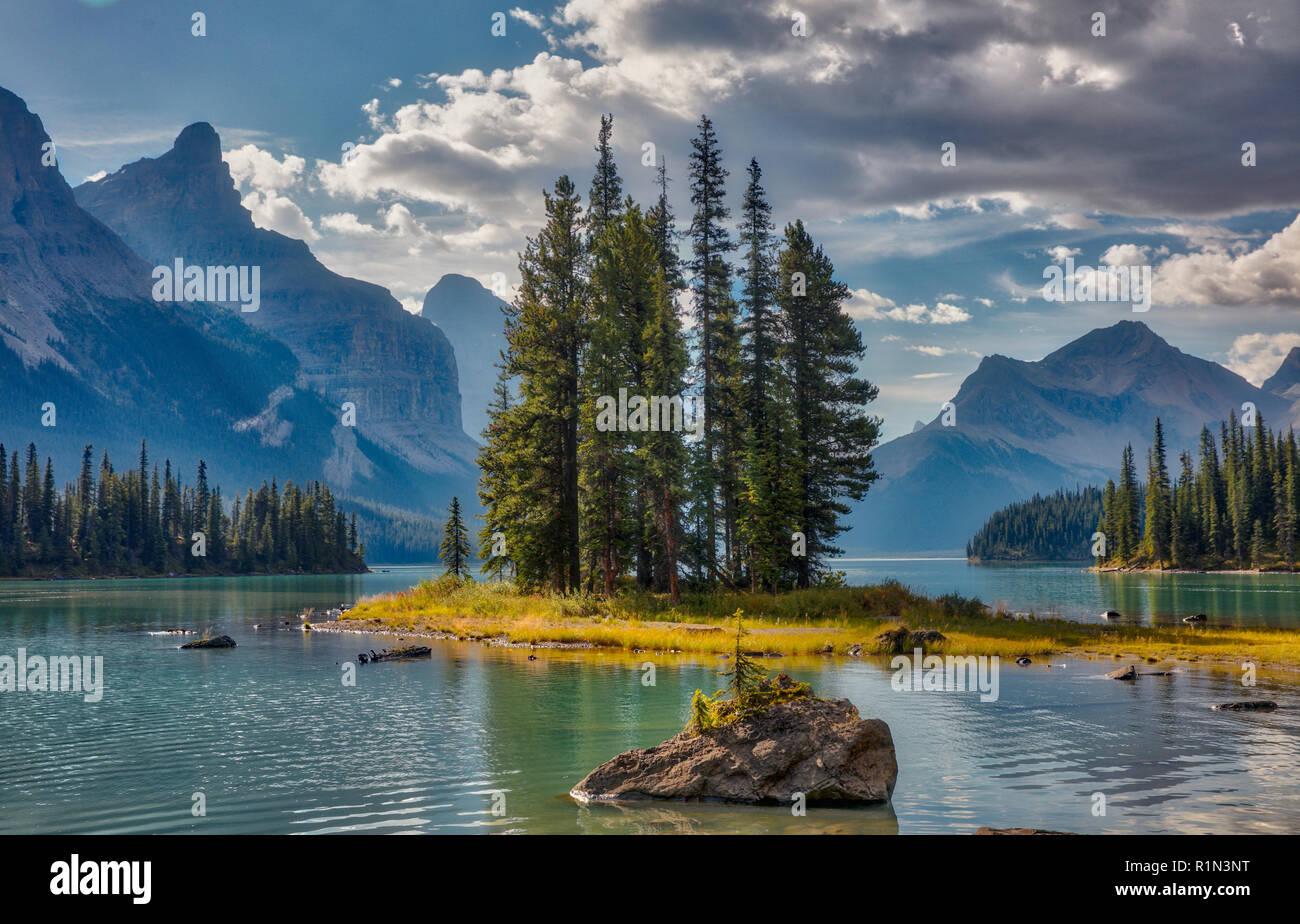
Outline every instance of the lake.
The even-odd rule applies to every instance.
[[[500,649],[472,643],[436,643],[429,661],[357,666],[355,687],[342,685],[343,664],[382,640],[346,635],[253,629],[313,605],[329,605],[408,586],[430,569],[393,567],[386,574],[0,583],[0,654],[103,656],[105,695],[95,704],[74,693],[0,692],[0,833],[493,833],[759,832],[964,833],[982,825],[1042,827],[1092,833],[1300,833],[1300,725],[1297,689],[1262,683],[1255,692],[1290,708],[1258,715],[1213,712],[1209,705],[1244,695],[1232,674],[1198,669],[1124,685],[1101,677],[1111,663],[1062,658],[1029,667],[1002,665],[999,700],[985,704],[973,693],[895,692],[884,661],[844,659],[773,660],[764,665],[809,680],[822,695],[848,697],[867,715],[890,723],[901,769],[892,806],[851,810],[811,807],[803,818],[783,808],[698,805],[579,806],[565,795],[590,769],[624,749],[657,743],[682,728],[692,691],[721,686],[717,663],[664,654],[597,653]],[[893,576],[925,593],[955,590],[1021,610],[1089,618],[1112,607],[1137,620],[1161,620],[1196,609],[1221,622],[1296,624],[1295,598],[1285,575],[1093,575],[1068,566],[993,568],[953,562],[842,562],[854,583]],[[176,625],[227,633],[240,643],[234,650],[179,651],[176,639],[147,634]],[[655,664],[655,686],[641,684],[646,660]],[[1105,798],[1106,815],[1094,815],[1098,792]],[[199,793],[207,814],[191,813]]]

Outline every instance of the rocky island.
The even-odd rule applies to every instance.
[[[711,699],[697,689],[692,704],[692,719],[684,731],[657,746],[627,751],[596,768],[569,792],[580,802],[660,799],[765,804],[792,803],[802,798],[806,804],[865,804],[889,802],[899,772],[890,729],[882,719],[861,719],[857,708],[847,699],[826,700],[816,697],[807,683],[797,682],[784,673],[770,679],[741,645],[744,631],[738,623],[730,677],[730,697],[721,692]]]

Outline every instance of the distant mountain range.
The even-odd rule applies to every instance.
[[[449,338],[458,359],[464,428],[471,436],[479,437],[488,423],[487,410],[491,403],[498,372],[496,364],[505,345],[503,310],[506,306],[505,302],[472,278],[456,274],[446,274],[427,292],[420,316],[434,323]]]
[[[461,429],[456,363],[451,346],[438,328],[404,311],[385,289],[332,273],[315,260],[305,243],[257,228],[243,208],[211,127],[201,122],[184,130],[169,153],[130,165],[100,181],[71,190],[56,167],[41,162],[50,138],[20,98],[0,87],[0,354],[6,409],[1,438],[15,448],[31,440],[65,472],[76,471],[84,443],[108,450],[117,461],[133,459],[142,436],[149,439],[152,457],[191,467],[204,457],[214,480],[229,489],[254,485],[269,477],[325,480],[349,499],[419,511],[442,511],[453,492],[474,501],[474,444]],[[156,301],[153,268],[178,259],[187,265],[260,266],[261,302],[257,312],[197,301]],[[42,426],[42,405],[55,403],[55,427]],[[356,406],[356,427],[344,426],[342,403]]]
[[[470,277],[447,274],[428,292],[420,316],[410,315],[385,289],[328,271],[301,241],[255,227],[221,158],[219,137],[206,122],[186,127],[170,151],[71,190],[56,166],[43,163],[49,136],[21,99],[0,87],[0,380],[4,384],[5,416],[0,436],[11,450],[34,440],[63,472],[77,471],[82,446],[90,442],[121,462],[132,458],[145,436],[155,459],[169,457],[187,469],[204,457],[212,478],[231,491],[269,477],[324,480],[346,499],[380,512],[440,513],[453,493],[475,506],[474,439],[483,430],[503,340],[502,301]],[[850,515],[842,545],[849,554],[957,553],[991,513],[1015,501],[1113,477],[1123,445],[1148,446],[1154,417],[1161,416],[1171,453],[1195,446],[1199,432],[1251,401],[1274,427],[1300,419],[1300,348],[1294,349],[1261,389],[1220,365],[1180,352],[1139,322],[1125,321],[1089,333],[1036,362],[986,356],[954,395],[955,426],[945,426],[942,414],[875,451],[880,480]],[[238,305],[154,300],[154,269],[180,259],[185,265],[260,266],[261,306],[245,314]],[[55,404],[56,426],[42,426],[42,406]],[[344,426],[342,405],[356,407],[356,427]],[[401,534],[424,534],[430,526],[422,521]]]
[[[1217,430],[1218,422],[1250,401],[1271,425],[1288,425],[1298,417],[1294,399],[1300,395],[1300,350],[1293,350],[1275,376],[1260,389],[1219,364],[1182,353],[1140,322],[1122,321],[1110,327],[1094,330],[1038,361],[1028,362],[997,355],[985,357],[954,396],[955,426],[943,426],[943,414],[913,432],[886,443],[873,454],[881,478],[848,518],[853,530],[840,540],[848,554],[961,553],[966,542],[992,513],[1010,503],[1063,488],[1102,483],[1117,472],[1122,447],[1131,442],[1139,454],[1150,442],[1154,418],[1161,417],[1172,458],[1182,449],[1196,447],[1202,424]]]

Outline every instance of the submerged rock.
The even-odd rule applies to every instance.
[[[1276,702],[1261,700],[1243,700],[1219,704],[1214,706],[1214,710],[1227,711],[1274,711],[1278,708]]]
[[[185,643],[180,646],[181,649],[236,648],[236,643],[231,637],[224,635],[201,639]]]
[[[801,792],[809,803],[863,804],[889,801],[897,778],[897,763],[889,726],[880,719],[861,720],[857,708],[847,699],[823,700],[808,697],[777,703],[761,712],[697,734],[687,730],[655,747],[626,751],[592,771],[569,794],[582,802],[656,799],[753,803],[789,803]]]
[[[979,835],[1048,835],[1079,836],[1074,832],[1068,832],[1030,828],[1001,828],[981,827],[974,834]]]
[[[1126,667],[1109,672],[1104,676],[1109,678],[1118,680],[1131,681],[1136,679],[1137,675],[1136,669],[1132,664]]]

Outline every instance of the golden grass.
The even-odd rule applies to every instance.
[[[1300,631],[1291,629],[1185,626],[1151,627],[1082,624],[1058,619],[1016,618],[988,612],[979,602],[949,595],[935,599],[923,597],[893,582],[871,587],[821,588],[772,595],[731,592],[686,595],[675,607],[665,596],[627,590],[611,600],[595,597],[521,593],[511,585],[427,581],[409,590],[364,600],[342,617],[341,627],[411,634],[445,634],[464,639],[504,639],[516,644],[585,644],[598,647],[705,654],[725,652],[734,645],[732,613],[742,609],[747,630],[746,649],[795,656],[822,653],[829,644],[837,655],[857,643],[869,654],[876,634],[898,625],[939,630],[948,639],[926,649],[938,654],[995,655],[1005,658],[1066,654],[1165,661],[1173,659],[1223,664],[1252,660],[1264,668],[1300,672]]]

